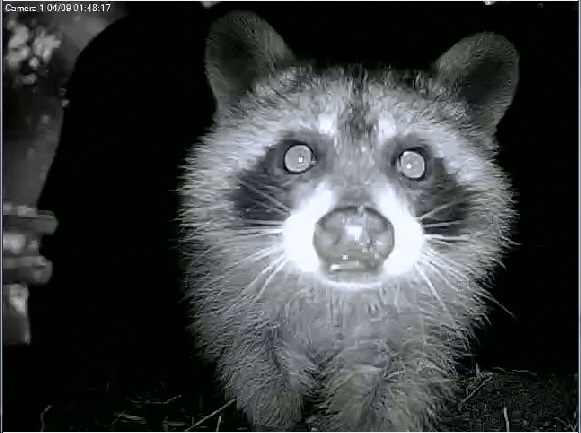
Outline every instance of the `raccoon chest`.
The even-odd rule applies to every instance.
[[[315,362],[324,364],[329,359],[349,348],[367,346],[371,343],[376,344],[386,343],[389,339],[395,342],[403,338],[407,324],[388,320],[386,311],[371,311],[367,306],[357,305],[324,305],[303,307],[300,311],[296,311],[284,321],[284,331],[281,335],[286,342],[295,345],[298,350],[306,352]]]

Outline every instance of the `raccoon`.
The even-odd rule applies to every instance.
[[[317,63],[298,59],[272,27],[251,12],[232,12],[214,23],[207,40],[205,65],[217,106],[213,127],[193,149],[185,161],[180,223],[182,227],[187,291],[192,307],[195,334],[204,354],[215,364],[225,391],[257,430],[287,431],[301,424],[307,403],[314,405],[320,428],[329,431],[420,431],[438,428],[438,414],[452,393],[458,357],[468,353],[474,330],[485,322],[490,295],[484,288],[509,244],[509,229],[516,215],[510,181],[494,161],[498,150],[494,132],[514,96],[518,78],[518,55],[513,46],[500,35],[484,33],[461,40],[438,59],[430,71],[397,71],[389,67],[373,69],[357,65],[320,67]]]

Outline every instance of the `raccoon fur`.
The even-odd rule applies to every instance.
[[[250,12],[233,12],[214,23],[207,40],[205,69],[218,106],[213,127],[192,150],[185,163],[180,222],[182,226],[187,289],[192,308],[196,338],[208,359],[214,362],[226,393],[257,429],[289,431],[303,419],[306,400],[314,404],[321,428],[328,431],[419,431],[438,428],[438,413],[453,390],[457,357],[466,353],[475,328],[484,323],[490,294],[484,288],[509,243],[508,230],[515,216],[510,181],[494,161],[498,147],[493,134],[514,95],[518,79],[518,53],[504,37],[486,33],[468,37],[452,47],[426,72],[400,72],[387,67],[376,71],[357,65],[319,68],[315,63],[297,59],[272,27]]]

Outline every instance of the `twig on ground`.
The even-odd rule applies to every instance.
[[[490,376],[485,379],[471,392],[465,398],[460,401],[459,406],[461,406],[467,401],[481,388],[489,381],[495,376]]]
[[[210,414],[204,417],[200,420],[188,428],[183,431],[191,431],[198,426],[202,424],[209,419],[221,412],[234,403],[235,400],[231,400],[225,404],[221,407]]]
[[[52,405],[48,405],[42,412],[40,415],[41,427],[40,431],[42,432],[45,431],[45,424],[44,417],[47,412],[52,408]]]
[[[505,422],[506,427],[506,431],[509,432],[510,432],[510,425],[506,407],[507,406],[503,407],[503,414]]]
[[[221,413],[218,417],[216,428],[216,430],[214,431],[218,432],[220,431],[220,427],[222,420],[222,415]]]

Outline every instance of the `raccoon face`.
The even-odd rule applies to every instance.
[[[328,143],[327,152],[315,152],[301,141],[291,147],[283,162],[296,164],[308,157],[308,162],[302,170],[310,170],[314,179],[310,188],[298,187],[302,192],[289,202],[290,215],[282,223],[282,242],[286,258],[300,271],[314,273],[319,279],[346,290],[377,285],[410,272],[421,257],[426,235],[421,219],[428,197],[421,197],[421,190],[428,188],[434,183],[434,162],[429,153],[429,149],[413,138],[399,140],[395,137],[380,145],[375,137],[370,137],[370,143],[358,146],[353,143]],[[327,165],[318,177],[314,171],[317,164]],[[294,156],[299,152],[306,152],[305,156]]]
[[[357,67],[320,69],[297,60],[278,34],[267,24],[252,14],[237,12],[218,21],[211,30],[206,53],[207,72],[218,106],[215,127],[186,166],[184,222],[199,227],[199,240],[212,247],[223,246],[220,255],[244,274],[249,268],[243,263],[264,261],[262,279],[282,278],[313,282],[317,286],[350,292],[419,282],[429,286],[434,279],[452,284],[470,275],[481,276],[496,261],[505,241],[506,230],[513,214],[509,184],[493,160],[495,153],[494,129],[512,100],[518,78],[518,58],[512,46],[502,37],[483,33],[457,43],[435,63],[432,73],[399,73],[390,69],[372,71]]]

